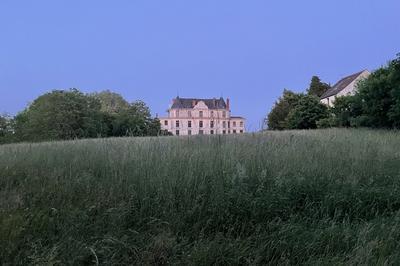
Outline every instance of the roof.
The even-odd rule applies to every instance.
[[[232,116],[229,118],[234,119],[241,119],[245,120],[245,118],[244,117],[236,116]]]
[[[218,99],[215,98],[211,99],[188,98],[182,98],[178,97],[173,100],[173,105],[172,103],[171,109],[179,109],[183,108],[188,109],[192,109],[198,102],[203,101],[209,109],[226,109],[227,105],[222,97]]]
[[[348,86],[362,74],[365,70],[362,71],[354,74],[353,74],[344,78],[339,81],[332,87],[325,92],[321,97],[321,99],[323,99],[337,94],[347,87]]]

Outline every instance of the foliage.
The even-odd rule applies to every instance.
[[[322,129],[326,128],[330,128],[337,127],[338,122],[336,117],[334,115],[330,114],[327,118],[323,118],[319,120],[316,122],[317,128]]]
[[[397,58],[390,63],[390,67],[391,71],[389,77],[390,83],[392,87],[391,94],[394,100],[392,105],[389,111],[389,119],[392,123],[392,127],[396,128],[400,128],[400,53]]]
[[[0,115],[0,144],[12,142],[14,133],[14,121],[10,116],[5,114],[6,115]]]
[[[101,106],[101,111],[105,113],[113,115],[116,114],[120,113],[120,112],[128,109],[129,108],[129,104],[120,94],[107,90],[98,93],[94,93],[90,95],[92,97],[96,99],[100,102]]]
[[[5,136],[7,132],[7,126],[8,122],[6,117],[0,115],[0,138]]]
[[[258,265],[398,265],[400,261],[400,185],[398,155],[400,148],[400,134],[396,131],[375,131],[360,129],[331,129],[327,130],[274,132],[262,134],[219,136],[195,136],[191,138],[118,138],[0,146],[0,262],[5,265]]]
[[[318,97],[321,97],[330,87],[330,85],[326,83],[322,82],[318,76],[313,76],[309,87],[307,91],[308,94],[311,95]]]
[[[86,95],[76,89],[69,90],[55,90],[39,97],[23,111],[18,114],[14,119],[6,119],[0,116],[0,144],[8,142],[25,141],[68,140],[68,139],[87,138],[121,136],[147,136],[168,135],[161,131],[161,126],[158,119],[153,119],[149,109],[144,102],[139,101],[129,104],[118,94],[108,91]],[[7,130],[4,128],[7,121]],[[5,135],[6,131],[11,133]]]
[[[335,105],[332,108],[332,112],[335,116],[337,121],[337,126],[342,127],[349,127],[354,125],[354,120],[361,115],[362,115],[362,103],[359,96],[341,96],[341,97],[337,97],[335,101]]]
[[[360,83],[358,87],[358,92],[356,95],[361,102],[362,106],[362,119],[366,126],[378,128],[395,128],[400,126],[400,57],[390,62],[387,66],[386,66],[379,69],[374,72],[365,80]]]
[[[152,119],[151,116],[150,110],[147,106],[143,101],[136,101],[129,106],[126,110],[121,110],[113,122],[113,136],[154,136],[158,135],[161,129],[160,121],[157,119]]]
[[[268,128],[272,130],[280,130],[287,129],[287,118],[290,112],[296,105],[300,97],[300,95],[293,92],[285,89],[283,92],[283,94],[275,104],[271,111],[268,115],[267,120]]]
[[[368,119],[367,125],[373,127],[383,128],[387,128],[391,127],[391,123],[388,115],[392,105],[393,105],[393,99],[391,95],[391,85],[388,79],[389,73],[390,75],[390,70],[386,68],[381,68],[371,74],[369,78],[360,83],[358,95],[362,102],[362,112]]]
[[[34,141],[53,140],[97,137],[104,136],[103,127],[102,115],[100,111],[100,102],[92,98],[87,96],[75,89],[66,91],[62,90],[55,90],[39,97],[29,106],[22,112],[16,116],[16,133],[19,139],[25,141]]]
[[[327,118],[329,114],[326,106],[320,102],[318,98],[314,96],[308,95],[301,95],[297,103],[294,108],[290,112],[287,117],[287,127],[290,129],[313,129],[317,128],[317,122],[321,119]]]

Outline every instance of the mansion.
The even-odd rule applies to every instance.
[[[217,134],[228,134],[245,133],[245,119],[237,116],[231,116],[230,105],[230,101],[228,98],[226,101],[222,98],[205,99],[185,98],[176,97],[178,98],[173,99],[172,104],[168,110],[168,117],[164,117],[159,118],[161,123],[161,129],[169,131],[174,135],[186,135]]]

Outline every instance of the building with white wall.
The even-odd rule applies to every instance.
[[[321,97],[320,101],[325,104],[332,107],[337,97],[350,95],[354,95],[357,89],[357,85],[360,80],[367,78],[370,74],[369,70],[364,70],[362,71],[346,77],[337,82],[334,86],[327,90]]]
[[[222,97],[218,99],[217,98],[209,99],[185,98],[176,97],[178,98],[173,99],[172,104],[168,110],[168,117],[160,117],[161,128],[170,132],[174,135],[222,134],[237,134],[245,132],[245,120],[243,117],[235,116],[231,116],[230,103],[229,99],[225,101]]]

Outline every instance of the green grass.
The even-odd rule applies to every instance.
[[[400,131],[333,130],[278,132],[230,136],[99,139],[35,144],[0,145],[0,264],[75,265],[118,264],[157,265],[248,265],[279,264],[334,265],[341,264],[400,265]]]

